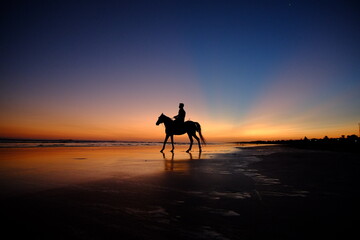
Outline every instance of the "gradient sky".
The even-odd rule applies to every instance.
[[[0,67],[0,137],[135,140],[163,140],[164,126],[154,126],[158,116],[162,113],[172,117],[177,114],[179,102],[184,102],[187,118],[201,123],[205,137],[212,141],[222,140],[229,141],[267,139],[284,139],[310,137],[337,137],[343,134],[358,134],[358,123],[360,119],[360,8],[356,1],[284,1],[278,0],[254,1],[103,1],[9,1],[1,6]]]

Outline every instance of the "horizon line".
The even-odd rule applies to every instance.
[[[56,139],[42,138],[24,138],[4,137],[0,137],[0,142],[3,141],[53,141],[53,142],[57,141],[80,142],[164,142],[161,140],[115,140],[113,139],[109,140],[101,139],[103,140],[97,139],[83,139],[61,138]],[[307,136],[305,136],[301,138],[293,138],[275,139],[271,140],[267,139],[266,140],[262,139],[252,140],[226,140],[228,141],[223,140],[211,141],[214,142],[220,142],[235,143],[258,142],[262,141],[266,142],[284,141],[297,140],[303,140]],[[338,137],[329,137],[330,139],[333,138],[341,138],[347,136],[354,136],[360,137],[356,134],[348,135],[343,134]],[[307,139],[322,139],[328,136],[324,136],[325,137],[309,138]]]

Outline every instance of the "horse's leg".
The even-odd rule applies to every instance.
[[[191,151],[193,143],[193,139],[191,134],[189,132],[188,135],[190,142],[190,146],[188,150],[186,152],[190,153],[189,152]]]
[[[169,135],[166,135],[163,145],[163,147],[160,152],[164,152],[163,151],[165,148],[166,143],[169,137]]]
[[[196,133],[193,134],[195,135],[193,135],[195,139],[196,139],[198,143],[200,153],[202,151],[200,142],[199,137],[196,136]]]
[[[171,149],[171,152],[175,151],[174,150],[174,142],[173,135],[171,135],[172,151]]]

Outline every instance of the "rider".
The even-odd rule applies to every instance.
[[[186,113],[184,109],[183,110],[184,105],[185,104],[181,103],[179,105],[179,111],[177,116],[174,116],[175,120],[174,122],[179,125],[184,123],[185,119],[185,117]]]

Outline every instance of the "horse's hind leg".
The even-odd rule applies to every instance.
[[[202,150],[200,142],[199,137],[196,136],[196,133],[193,134],[195,135],[193,135],[196,140],[197,140],[199,148],[200,153]]]
[[[175,151],[174,150],[174,142],[173,135],[171,135],[172,151],[171,149],[171,152]]]
[[[192,148],[193,143],[193,139],[191,134],[189,132],[188,135],[190,141],[190,145],[189,149],[185,152],[190,152]]]

